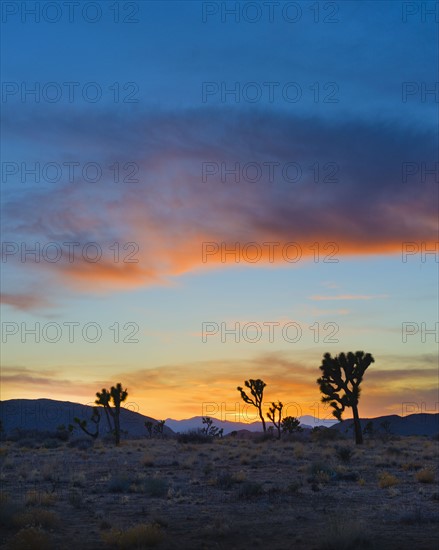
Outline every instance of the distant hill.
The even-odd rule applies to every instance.
[[[238,431],[243,430],[253,432],[262,432],[262,423],[257,421],[251,423],[224,421],[212,417],[214,425],[224,430],[224,435],[230,434],[233,431]],[[202,427],[202,416],[197,416],[191,418],[182,420],[166,419],[166,425],[170,427],[174,432],[184,432],[197,429]],[[306,415],[299,418],[302,427],[306,429],[310,429],[317,426],[325,426],[330,427],[337,423],[337,420],[321,420],[312,416]],[[267,427],[273,424],[267,422]]]
[[[14,430],[55,431],[59,425],[66,425],[73,424],[74,417],[89,420],[92,414],[93,407],[72,402],[47,399],[13,399],[0,402],[0,417],[5,435],[9,434]],[[121,429],[126,430],[131,437],[146,436],[147,432],[144,423],[148,421],[157,422],[156,420],[125,408],[121,408]],[[101,417],[100,432],[104,435],[108,429],[105,417]],[[172,435],[172,430],[165,425],[164,433]],[[79,429],[74,431],[84,435]]]
[[[373,424],[373,428],[376,433],[384,433],[385,429],[383,428],[382,423],[388,423],[389,433],[402,436],[418,435],[433,436],[439,434],[439,414],[432,414],[423,413],[419,414],[414,414],[403,417],[396,415],[391,415],[372,418],[365,418],[360,420],[362,428],[363,429],[370,420]],[[353,420],[349,419],[335,425],[332,427],[342,433],[352,433],[353,427]]]

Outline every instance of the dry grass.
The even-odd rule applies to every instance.
[[[158,524],[138,524],[126,530],[121,530],[113,529],[108,532],[102,533],[102,540],[111,547],[117,548],[123,550],[127,550],[152,547],[157,545],[163,540],[164,536],[162,530]]]
[[[34,527],[25,527],[16,533],[9,541],[7,545],[7,550],[51,550],[53,547],[50,535],[41,529]]]
[[[431,468],[422,468],[422,469],[418,471],[415,475],[416,480],[420,483],[430,484],[434,483],[435,479],[435,473],[433,469]]]
[[[378,477],[379,483],[379,487],[382,488],[387,488],[395,486],[399,484],[399,482],[398,478],[394,475],[387,472],[382,472]]]

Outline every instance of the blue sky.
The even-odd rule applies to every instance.
[[[182,417],[200,413],[200,404],[210,383],[219,399],[234,402],[237,384],[257,375],[268,381],[272,399],[301,401],[305,414],[319,397],[315,382],[322,354],[361,349],[376,356],[362,397],[364,414],[400,413],[402,401],[437,404],[437,334],[421,339],[421,324],[431,331],[438,321],[437,293],[438,253],[422,256],[421,251],[437,246],[438,174],[422,173],[437,166],[438,91],[438,57],[436,16],[423,12],[422,2],[295,2],[282,17],[286,3],[272,4],[272,22],[266,6],[253,24],[251,2],[160,2],[116,3],[122,17],[131,13],[138,23],[116,23],[108,3],[98,3],[103,14],[95,24],[84,20],[82,1],[71,22],[65,9],[54,24],[44,20],[55,16],[39,3],[40,23],[21,11],[2,13],[2,242],[10,243],[2,263],[2,320],[20,331],[7,337],[2,352],[2,398],[43,396],[87,402],[99,387],[126,380],[132,398],[146,415]],[[212,336],[202,343],[202,322],[219,323],[299,323],[304,333],[297,343],[288,342],[279,335],[270,343],[265,332],[257,344]],[[273,263],[264,252],[259,263],[224,261],[217,254],[202,262],[202,243],[256,243],[279,242]],[[64,327],[59,342],[21,342],[22,324],[29,328],[36,322]],[[63,252],[59,262],[20,260],[20,246],[33,246],[53,243]],[[91,344],[78,335],[69,343],[65,322],[98,323],[103,331],[102,340]],[[79,249],[96,242],[103,256],[94,264],[78,253],[69,263],[64,242],[79,242]],[[138,343],[114,343],[114,324],[136,323]],[[292,241],[300,247],[303,258],[291,264],[280,253]],[[339,343],[323,342],[325,323],[337,324]],[[258,182],[249,181],[242,169],[250,162],[263,173]],[[137,263],[115,261],[113,242],[119,242],[122,259],[131,251]],[[282,170],[289,164],[300,167],[301,177],[291,182]],[[420,330],[402,342],[403,322],[415,323]],[[326,243],[336,243],[335,263],[325,263]],[[22,171],[40,162],[40,182]],[[239,182],[230,174],[221,182],[222,165],[229,171],[238,165]],[[415,252],[402,261],[403,243],[415,243]],[[20,93],[38,84],[40,101]],[[86,101],[81,93],[103,92],[97,102]],[[267,181],[267,162],[277,167],[273,180]],[[217,173],[201,179],[207,162]],[[241,17],[221,16],[236,5]],[[102,169],[101,177],[93,183],[93,165]],[[320,325],[319,343],[308,327]],[[115,162],[122,180],[131,174],[131,180],[115,182]],[[320,248],[319,262],[313,261],[316,241]],[[72,102],[66,92],[76,82]],[[61,169],[60,177],[50,182],[57,167]],[[63,91],[58,101],[50,101],[58,90]],[[224,91],[238,89],[237,97]],[[66,166],[76,167],[73,177]]]

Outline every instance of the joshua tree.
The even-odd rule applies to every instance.
[[[245,386],[250,389],[251,394],[253,398],[249,397],[241,386],[236,389],[241,393],[241,397],[244,401],[244,402],[252,405],[257,408],[259,416],[261,420],[264,432],[266,432],[266,425],[264,417],[262,412],[263,394],[266,384],[260,379],[255,380],[251,379],[245,381]]]
[[[95,403],[104,407],[107,419],[111,432],[114,433],[116,446],[120,444],[120,404],[127,399],[128,394],[127,390],[122,388],[122,386],[119,382],[116,386],[112,386],[109,392],[104,388],[101,392],[97,392]],[[110,418],[112,422],[111,424]]]
[[[154,425],[152,421],[145,421],[145,423],[144,424],[148,434],[149,439],[150,438],[152,438],[153,432],[153,427]]]
[[[98,407],[93,407],[93,413],[90,421],[95,424],[95,429],[93,433],[87,429],[87,420],[81,420],[77,417],[74,418],[74,421],[79,427],[82,431],[94,439],[98,438],[99,432],[99,425],[101,417]],[[69,431],[73,431],[73,426],[69,424]]]
[[[282,431],[285,433],[303,432],[303,428],[300,426],[300,422],[297,418],[290,416],[283,418],[281,425]]]
[[[223,428],[219,428],[213,425],[213,420],[209,417],[202,417],[202,422],[204,426],[201,431],[205,435],[211,437],[222,437],[223,435]]]
[[[283,404],[279,401],[278,403],[272,402],[272,407],[269,408],[269,412],[267,414],[268,419],[272,422],[274,426],[277,430],[278,436],[277,434],[277,439],[281,439],[281,432],[282,414]]]
[[[154,434],[155,435],[158,437],[163,437],[164,428],[165,422],[165,420],[159,420],[161,421],[157,421],[153,428]]]
[[[346,354],[342,353],[334,358],[328,353],[325,354],[320,368],[322,375],[317,381],[323,395],[322,402],[327,403],[334,408],[333,415],[340,421],[342,421],[342,415],[346,407],[352,408],[354,424],[356,445],[363,443],[363,436],[360,423],[358,409],[358,404],[360,393],[360,385],[366,370],[374,360],[371,354],[365,354],[362,350],[355,353],[350,352]]]

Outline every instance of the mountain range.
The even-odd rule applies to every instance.
[[[13,399],[0,402],[0,418],[4,434],[8,435],[15,430],[29,431],[54,432],[61,425],[67,426],[74,423],[73,419],[77,417],[81,419],[90,419],[93,407],[77,403],[47,399]],[[439,414],[428,414],[424,413],[405,416],[392,415],[361,419],[362,429],[371,421],[375,432],[382,433],[387,430],[390,434],[399,435],[420,435],[433,436],[439,433]],[[121,427],[130,437],[145,437],[146,433],[145,422],[149,421],[156,424],[157,420],[126,408],[121,408]],[[302,427],[308,430],[317,426],[325,426],[346,433],[352,433],[353,420],[347,419],[340,423],[335,420],[323,420],[307,415],[299,417]],[[202,428],[202,416],[197,416],[183,420],[166,419],[164,431],[166,435],[185,432]],[[262,431],[262,426],[260,422],[249,423],[224,421],[218,420],[213,417],[214,425],[224,430],[224,435],[243,430],[254,432]],[[106,427],[104,418],[101,432],[105,433]]]

